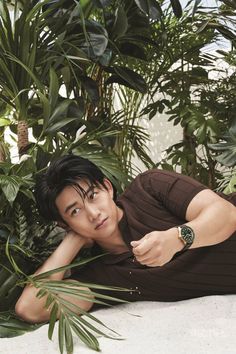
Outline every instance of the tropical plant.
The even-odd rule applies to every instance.
[[[17,0],[8,2],[12,4],[13,21],[6,3],[2,3],[0,9],[1,19],[0,28],[1,32],[0,41],[1,63],[0,87],[2,104],[9,113],[11,129],[15,132],[17,123],[19,153],[23,153],[29,147],[28,134],[28,126],[32,127],[36,139],[45,139],[44,132],[51,133],[50,138],[58,132],[64,130],[75,138],[76,130],[82,125],[81,120],[88,122],[87,129],[95,130],[103,124],[112,130],[114,97],[112,91],[115,85],[124,85],[143,94],[147,91],[147,85],[138,71],[134,70],[138,63],[146,60],[146,52],[152,43],[149,30],[153,22],[161,20],[162,10],[159,2],[133,1],[128,2],[113,0],[101,1],[83,0],[76,2],[70,0],[50,1],[33,1]],[[144,140],[145,134],[143,129],[137,125],[138,119],[133,116],[130,124],[125,122],[126,130],[130,127],[130,131],[127,135],[124,150],[121,145],[120,135],[125,132],[119,123],[117,127],[117,134],[111,141],[112,146],[107,146],[108,138],[104,143],[106,148],[113,149],[115,137],[119,141],[117,151],[120,162],[125,167],[125,153],[130,155],[126,159],[130,160],[134,150],[149,168],[152,163],[145,152]],[[179,0],[172,0],[171,4],[176,17],[181,17],[182,11]],[[56,129],[52,132],[50,124],[57,123]],[[133,123],[139,134],[134,137]],[[126,106],[120,115],[124,117],[127,110]],[[64,95],[60,92],[64,87]]]
[[[58,320],[58,336],[60,353],[63,353],[65,348],[68,354],[73,353],[73,333],[77,336],[89,347],[100,352],[99,343],[95,335],[102,335],[108,338],[115,339],[121,339],[119,335],[115,331],[110,329],[98,319],[83,309],[64,298],[63,295],[69,295],[75,298],[93,302],[98,304],[107,305],[106,301],[126,302],[126,301],[96,292],[96,289],[104,290],[129,291],[128,289],[113,287],[108,287],[100,285],[80,282],[71,280],[67,281],[60,280],[60,281],[50,280],[50,276],[56,272],[63,271],[76,267],[81,267],[101,256],[83,259],[73,263],[67,266],[58,268],[35,276],[27,276],[18,266],[14,257],[12,257],[7,244],[6,247],[6,253],[11,264],[16,274],[21,278],[18,282],[18,286],[32,285],[39,290],[36,295],[39,299],[46,296],[46,302],[45,307],[50,310],[50,318],[48,330],[48,338],[52,339],[56,321]],[[19,335],[22,331],[27,330],[26,324],[22,320],[16,319],[13,315],[13,319],[8,317],[8,326],[0,325],[0,335],[3,327],[3,334],[6,334],[6,328],[12,329],[7,333],[11,335]],[[35,326],[29,325],[29,330],[34,330],[44,323]],[[84,287],[89,287],[89,291],[85,290]],[[88,317],[89,321],[84,318]],[[109,334],[107,330],[112,334]]]
[[[1,296],[8,299],[1,302],[1,311],[12,309],[21,290],[16,283],[16,275],[6,258],[5,247],[8,242],[16,260],[24,270],[27,275],[36,269],[43,260],[47,258],[62,238],[62,233],[56,230],[54,225],[45,224],[38,214],[36,208],[32,188],[34,184],[33,178],[36,168],[33,160],[30,156],[28,159],[17,164],[13,164],[9,162],[0,163],[0,199],[1,203],[0,218],[0,233],[1,271],[2,281],[4,277],[3,285],[1,288]]]
[[[51,315],[48,336],[52,337],[58,311],[60,311],[58,332],[59,346],[62,353],[65,345],[68,354],[73,351],[72,331],[91,348],[99,351],[99,345],[94,333],[101,334],[110,337],[107,332],[103,333],[101,326],[106,327],[93,316],[74,306],[64,299],[62,295],[68,293],[75,297],[91,300],[88,293],[80,288],[85,286],[85,284],[75,282],[61,281],[56,282],[50,280],[50,275],[63,269],[59,269],[36,276],[30,276],[53,251],[61,241],[65,232],[54,223],[45,223],[38,213],[33,194],[35,179],[41,167],[45,165],[50,158],[49,154],[44,154],[41,147],[35,147],[31,155],[24,155],[19,163],[13,165],[10,161],[0,163],[0,199],[2,207],[0,211],[0,251],[1,255],[0,274],[1,283],[0,296],[1,300],[0,311],[0,337],[20,335],[27,330],[34,330],[40,325],[29,325],[15,316],[14,311],[14,306],[25,285],[30,284],[39,289],[37,297],[46,296],[47,300],[46,305],[51,311]],[[96,289],[112,290],[113,289],[94,284],[87,284],[96,298],[94,302],[103,303],[108,299],[116,301],[123,301],[111,297],[96,293]],[[79,254],[75,262],[64,269],[81,266],[94,259],[89,257],[88,251]],[[103,166],[104,171],[108,168],[111,180],[115,179],[116,165],[110,168],[114,162],[110,161],[110,166]],[[116,178],[125,178],[118,170]],[[85,321],[86,316],[95,323]],[[84,316],[78,316],[78,311]],[[98,323],[100,328],[95,328]]]
[[[0,164],[0,197],[2,208],[0,214],[1,228],[0,232],[1,252],[4,256],[0,277],[5,282],[0,295],[8,298],[7,309],[12,308],[23,286],[29,283],[39,289],[38,297],[47,296],[46,306],[50,309],[49,335],[50,339],[55,326],[57,312],[60,310],[59,329],[59,341],[61,353],[65,345],[67,353],[73,352],[72,331],[92,348],[99,350],[98,342],[93,333],[102,334],[101,330],[85,320],[86,316],[98,323],[94,317],[86,313],[81,317],[77,315],[78,308],[64,300],[60,295],[67,294],[88,299],[88,294],[80,289],[83,284],[50,281],[48,277],[55,271],[37,276],[29,276],[59,243],[62,236],[61,231],[54,224],[46,225],[37,213],[33,193],[36,174],[45,168],[50,160],[71,152],[86,157],[100,166],[120,192],[133,175],[132,157],[135,152],[148,167],[153,166],[146,148],[148,135],[139,123],[144,98],[150,103],[143,112],[153,118],[156,112],[168,108],[172,120],[177,124],[182,123],[184,130],[184,143],[176,148],[174,161],[173,149],[169,151],[173,163],[182,165],[186,173],[210,180],[206,170],[210,162],[214,171],[215,163],[210,155],[208,143],[216,141],[216,137],[222,126],[226,129],[229,119],[225,123],[221,115],[215,124],[212,103],[216,99],[207,72],[213,61],[212,57],[201,54],[200,49],[215,40],[214,28],[208,20],[206,27],[203,17],[197,18],[198,28],[193,27],[191,14],[183,14],[179,0],[171,0],[168,9],[163,1],[131,0],[80,0],[40,1],[12,0],[13,20],[5,1],[0,4],[0,126],[2,138],[5,127],[9,126],[12,132],[18,132],[18,146],[20,154],[27,152],[29,158],[16,164],[11,163],[6,143],[2,142],[0,146],[0,158],[6,162]],[[6,328],[16,335],[16,329],[26,330],[26,324],[8,313],[1,316],[7,320],[7,325],[0,321],[0,331],[6,335]],[[197,162],[199,143],[204,147],[207,157]],[[28,127],[32,128],[33,139],[27,140]],[[160,100],[156,100],[155,95],[160,92],[166,96]],[[99,285],[89,284],[95,295]],[[97,295],[97,302],[106,301],[105,296]],[[72,264],[68,268],[88,262],[83,258],[80,263]],[[197,95],[197,101],[192,99],[192,89]],[[178,155],[180,147],[185,149],[182,156]],[[197,8],[196,0],[193,13],[195,19]],[[205,113],[209,106],[212,117]],[[203,162],[208,165],[202,174]],[[189,150],[191,154],[191,169],[189,165]],[[14,295],[9,296],[12,286]],[[31,331],[38,326],[30,326]]]
[[[220,164],[216,159],[216,153],[213,153],[212,146],[223,131],[227,130],[232,121],[230,102],[233,98],[233,91],[228,91],[229,85],[233,88],[234,74],[231,78],[223,79],[223,70],[215,65],[219,56],[208,51],[209,45],[215,43],[219,36],[215,30],[217,26],[212,24],[207,18],[208,14],[202,7],[197,8],[200,2],[196,1],[189,11],[188,7],[178,22],[166,9],[168,15],[164,17],[163,23],[153,27],[155,36],[162,39],[159,43],[159,51],[152,50],[150,55],[157,59],[150,62],[150,71],[154,73],[150,75],[151,81],[147,82],[151,87],[149,103],[142,112],[149,115],[149,119],[154,119],[157,112],[165,112],[170,115],[169,120],[172,120],[174,125],[181,125],[183,132],[183,140],[179,143],[174,145],[166,150],[166,157],[159,164],[164,168],[172,169],[181,167],[183,173],[195,177],[212,188],[216,188],[224,176]],[[211,72],[217,76],[217,80],[213,79]],[[161,32],[166,34],[161,36]]]
[[[216,160],[226,167],[234,167],[236,164],[236,149],[235,145],[236,141],[236,135],[235,124],[236,122],[234,113],[235,109],[235,95],[236,77],[235,73],[236,67],[236,52],[235,48],[236,40],[235,22],[236,6],[233,1],[226,0],[222,0],[218,9],[207,16],[204,13],[204,20],[203,24],[209,28],[213,28],[220,33],[221,37],[230,44],[230,49],[227,51],[221,49],[217,51],[230,69],[227,73],[227,76],[221,80],[221,85],[217,90],[219,98],[218,101],[218,114],[222,116],[230,123],[223,128],[217,138],[217,142],[210,145],[211,149],[216,153]]]

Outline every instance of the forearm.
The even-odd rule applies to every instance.
[[[39,322],[48,320],[49,316],[49,311],[45,308],[45,304],[46,298],[44,297],[39,300],[36,296],[39,290],[31,285],[27,285],[23,291],[15,306],[16,313],[21,317],[27,321],[34,322]],[[39,274],[64,266],[70,264],[75,257],[79,251],[84,245],[84,240],[80,238],[80,237],[73,233],[68,233],[64,239],[61,243],[53,253],[35,273],[35,274]],[[55,273],[47,278],[54,280],[60,280],[64,278],[65,271]]]
[[[61,267],[65,266],[71,263],[85,243],[84,240],[72,232],[69,232],[61,243],[57,248],[51,255],[44,263],[34,274],[39,274]],[[48,278],[55,280],[60,280],[64,278],[65,271],[61,271],[63,272],[58,272],[53,274]]]
[[[235,206],[211,191],[206,189],[198,193],[189,204],[185,217],[185,224],[190,226],[193,229],[195,236],[194,240],[190,248],[194,248],[214,245],[224,241],[232,235],[236,230],[236,210]],[[145,235],[140,240],[131,242],[134,255],[141,264],[152,267],[164,265],[172,259],[175,254],[183,250],[184,246],[183,242],[179,237],[178,225],[177,225],[164,231],[153,231]]]
[[[194,242],[190,248],[194,248],[212,245],[217,244],[224,241],[231,236],[236,229],[236,210],[235,206],[228,202],[223,200],[224,201],[218,201],[209,206],[201,212],[200,212],[198,216],[192,220],[190,220],[185,224],[190,226],[194,230],[195,236]]]

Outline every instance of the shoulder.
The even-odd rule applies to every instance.
[[[157,202],[169,210],[175,215],[178,215],[183,218],[185,217],[187,207],[193,198],[201,191],[209,188],[196,180],[188,176],[172,171],[156,169],[150,170],[140,174],[136,177],[124,193],[123,197],[130,201],[135,200],[137,203],[143,200],[153,204]]]
[[[203,185],[203,184],[196,180],[191,177],[184,175],[174,171],[163,170],[155,168],[144,172],[138,175],[129,186],[133,188],[137,186],[141,186],[146,189],[158,189],[163,192],[173,188],[174,186],[178,189],[187,188],[187,190],[192,189],[206,189],[207,187]]]

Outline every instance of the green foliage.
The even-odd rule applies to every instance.
[[[152,119],[159,113],[166,112],[174,126],[181,125],[183,132],[183,140],[179,143],[174,145],[166,150],[166,157],[159,163],[163,168],[174,169],[181,167],[182,173],[192,176],[212,188],[216,188],[224,177],[221,165],[232,166],[235,157],[234,144],[232,133],[233,129],[228,130],[233,121],[235,106],[235,73],[230,74],[214,64],[220,58],[212,53],[208,55],[206,45],[216,42],[219,38],[217,21],[223,26],[227,26],[231,17],[227,15],[227,21],[223,24],[221,15],[217,14],[218,9],[210,13],[203,11],[199,4],[196,0],[194,8],[184,12],[180,21],[176,20],[166,13],[163,22],[153,27],[153,36],[159,38],[158,51],[153,47],[150,54],[153,59],[150,63],[148,71],[150,76],[148,83],[151,88],[149,102],[142,112]],[[221,52],[228,63],[233,64],[233,51],[227,54]],[[211,78],[212,74],[217,75],[217,80]]]
[[[216,159],[223,165],[230,167],[232,167],[236,165],[236,133],[235,128],[236,126],[234,121],[229,130],[225,135],[221,136],[220,142],[210,145],[211,148],[218,153]]]
[[[0,338],[9,338],[21,335],[27,332],[36,330],[37,329],[43,325],[44,324],[30,324],[25,322],[21,320],[15,316],[14,312],[7,311],[5,312],[1,312],[0,315]]]
[[[55,324],[58,318],[58,336],[60,352],[63,353],[65,348],[68,354],[73,352],[73,333],[77,336],[89,347],[95,350],[100,351],[98,340],[95,335],[102,335],[111,339],[121,339],[117,333],[109,328],[95,317],[70,301],[67,300],[62,296],[65,295],[82,300],[91,301],[98,304],[107,305],[105,301],[127,302],[96,291],[96,289],[103,290],[130,291],[127,289],[112,287],[108,287],[100,285],[80,282],[71,280],[69,281],[60,281],[50,280],[49,277],[53,274],[76,267],[80,267],[92,261],[101,256],[89,258],[80,260],[69,265],[52,270],[38,275],[30,276],[26,276],[21,280],[17,281],[19,286],[30,284],[39,290],[36,295],[39,299],[46,296],[46,302],[45,306],[51,313],[48,330],[48,336],[51,340],[55,328]],[[33,330],[39,327],[25,324],[25,322],[16,320],[14,314],[8,317],[8,326],[4,326],[4,323],[0,324],[0,336],[8,336],[19,335],[28,330]],[[16,274],[22,275],[22,271],[19,268],[8,249],[7,254]],[[108,329],[112,334],[107,333]],[[86,316],[90,320],[86,321]],[[88,288],[91,290],[84,290]]]
[[[214,188],[221,182],[222,189],[226,187],[219,164],[232,167],[236,164],[235,137],[235,74],[215,81],[208,76],[215,68],[215,56],[206,54],[206,46],[217,41],[220,35],[231,41],[232,47],[231,53],[219,52],[224,61],[235,67],[235,6],[232,1],[222,1],[219,7],[210,12],[202,11],[201,2],[196,0],[188,10],[183,11],[179,0],[172,0],[167,2],[152,0],[79,0],[42,1],[10,0],[0,3],[0,136],[2,140],[5,128],[9,127],[12,133],[16,133],[16,124],[24,119],[32,129],[33,138],[27,147],[27,158],[13,165],[6,144],[1,142],[0,153],[5,159],[0,165],[0,220],[1,224],[0,235],[1,260],[0,277],[1,283],[0,300],[6,307],[0,310],[12,309],[24,283],[31,283],[39,289],[38,297],[47,296],[47,307],[52,311],[49,326],[49,338],[52,337],[58,311],[60,315],[58,327],[60,351],[73,352],[73,333],[80,337],[90,348],[100,350],[95,334],[106,334],[94,325],[100,324],[91,314],[77,315],[83,311],[63,299],[59,294],[70,294],[88,300],[91,293],[84,292],[80,287],[87,284],[48,281],[49,272],[41,277],[28,276],[45,259],[49,256],[63,237],[61,229],[56,228],[54,224],[46,225],[38,214],[33,194],[35,179],[38,173],[44,170],[50,161],[65,154],[72,153],[88,158],[99,166],[120,192],[131,179],[136,167],[132,163],[133,156],[137,155],[148,169],[154,166],[147,148],[148,134],[140,125],[140,117],[145,113],[151,120],[159,112],[168,112],[174,125],[180,125],[183,129],[183,140],[166,150],[167,156],[161,163],[162,168],[171,169],[181,166],[183,172],[196,178]],[[20,333],[37,328],[6,314],[1,316],[8,322],[0,322],[0,336]],[[228,191],[233,190],[236,181],[227,175]],[[107,298],[97,294],[97,303],[105,302]],[[98,285],[88,284],[95,296]],[[11,4],[13,21],[7,4]]]

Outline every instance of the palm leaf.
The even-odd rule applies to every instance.
[[[51,340],[54,330],[57,317],[59,315],[59,324],[58,328],[59,342],[59,347],[62,354],[65,346],[67,354],[73,353],[73,340],[72,331],[87,345],[95,350],[99,350],[99,344],[93,332],[110,338],[117,339],[117,337],[112,336],[103,331],[84,319],[82,316],[86,316],[100,326],[111,331],[107,326],[91,314],[85,311],[78,306],[63,298],[62,295],[65,294],[75,298],[102,304],[106,304],[105,302],[98,300],[100,299],[112,301],[125,302],[126,301],[92,291],[85,290],[84,287],[89,287],[92,289],[97,289],[126,291],[130,290],[120,288],[87,283],[74,281],[60,281],[47,279],[48,277],[56,272],[60,272],[79,265],[83,265],[98,258],[100,256],[97,256],[82,260],[73,264],[55,269],[35,276],[29,276],[24,280],[18,283],[22,285],[25,283],[31,284],[35,287],[40,289],[36,295],[38,298],[47,297],[45,307],[49,309],[51,314],[49,323],[48,336]],[[90,297],[95,295],[95,299]],[[11,262],[14,266],[15,262]]]
[[[21,335],[27,332],[36,330],[37,329],[41,327],[44,323],[38,324],[30,324],[18,318],[11,312],[7,312],[1,313],[0,311],[0,338],[9,338]]]

